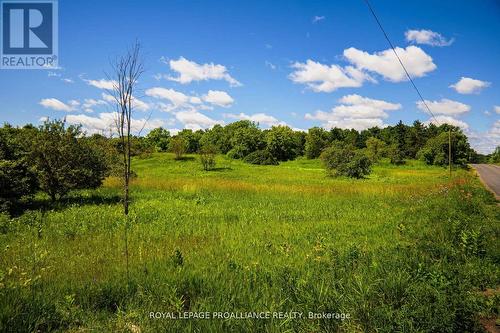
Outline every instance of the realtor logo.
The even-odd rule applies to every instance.
[[[1,59],[0,68],[5,69],[52,69],[57,67],[58,37],[58,33],[57,1],[53,0],[37,0],[27,1],[5,0],[1,2],[1,12],[0,16],[1,20]]]

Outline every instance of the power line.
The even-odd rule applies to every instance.
[[[379,27],[383,33],[391,48],[394,53],[412,85],[416,91],[422,102],[430,114],[439,125],[439,122],[428,106],[422,95],[417,87],[414,82],[402,61],[398,55],[392,43],[382,25],[370,4],[368,0],[364,0],[369,9],[376,21]]]
[[[430,114],[439,125],[439,122],[428,106],[423,97],[410,75],[396,51],[381,23],[370,4],[368,0],[364,0],[369,9],[376,21],[379,27],[383,33],[391,48],[394,53],[412,85],[416,91],[422,102]],[[448,130],[448,137],[449,141],[448,144],[448,155],[449,173],[450,179],[452,174],[452,164],[451,157],[452,153],[451,144],[451,125]]]

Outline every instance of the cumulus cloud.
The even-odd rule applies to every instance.
[[[150,109],[150,105],[147,103],[135,97],[132,97],[132,104],[133,108],[138,110],[141,111],[147,111]]]
[[[315,92],[332,92],[339,88],[354,87],[361,87],[365,81],[378,82],[369,74],[377,74],[381,76],[386,80],[394,82],[399,82],[407,80],[407,76],[392,49],[389,49],[371,54],[367,52],[351,47],[343,51],[344,58],[352,64],[344,67],[336,64],[327,65],[307,59],[306,63],[295,62],[291,67],[295,70],[289,75],[289,79],[296,83],[305,84]],[[413,78],[422,77],[437,68],[431,57],[418,47],[414,46],[409,46],[405,48],[396,47],[395,49],[405,66],[408,72]]]
[[[212,127],[217,124],[223,124],[222,121],[215,120],[197,111],[182,111],[176,113],[175,116],[178,121],[184,124],[184,128],[195,130],[208,128]]]
[[[179,74],[175,77],[171,76],[164,76],[166,79],[184,84],[190,83],[193,81],[224,80],[234,87],[241,86],[242,84],[231,76],[225,66],[218,64],[211,63],[199,64],[193,61],[191,61],[183,57],[178,58],[180,59],[167,61],[171,70]]]
[[[155,87],[146,90],[145,93],[148,96],[160,99],[164,99],[169,101],[175,106],[179,106],[184,104],[189,101],[189,96],[186,95],[173,89],[168,89],[159,87]]]
[[[331,128],[335,127],[344,128],[353,128],[357,130],[361,130],[376,126],[385,127],[383,119],[388,117],[387,111],[399,110],[402,104],[389,102],[369,98],[354,94],[343,96],[338,102],[342,104],[332,107],[331,112],[317,111],[313,114],[306,113],[305,119],[312,120],[319,120],[324,128]]]
[[[452,116],[456,116],[461,115],[470,111],[471,107],[468,105],[455,101],[443,98],[439,101],[433,101],[425,100],[425,102],[428,106],[432,112],[434,114]],[[422,101],[417,101],[416,103],[418,108],[424,112],[428,112],[427,109]]]
[[[286,123],[280,121],[276,118],[274,116],[268,115],[264,113],[257,113],[252,115],[244,114],[246,113],[241,113],[239,114],[224,114],[224,117],[233,119],[242,120],[249,120],[268,127],[279,125],[286,125]]]
[[[494,106],[494,109],[497,114],[500,114],[500,106]]]
[[[86,132],[90,134],[97,133],[105,133],[103,134],[117,133],[116,120],[116,113],[113,112],[101,113],[96,117],[89,116],[84,114],[72,115],[68,115],[65,120],[70,124],[80,124]],[[150,130],[164,125],[164,121],[160,119],[137,119],[133,118],[131,121],[131,126],[132,132],[137,133],[142,130]]]
[[[208,103],[223,107],[228,107],[232,105],[234,101],[234,100],[230,95],[223,91],[209,90],[207,94],[203,96],[203,100]]]
[[[478,93],[483,89],[490,86],[492,84],[489,82],[483,81],[466,77],[461,77],[461,79],[456,83],[449,86],[451,88],[455,89],[458,93],[463,94],[469,94]]]
[[[107,102],[103,100],[89,99],[85,99],[83,104],[82,107],[86,109],[90,109],[93,107],[101,105],[106,105],[107,103]]]
[[[226,108],[231,106],[234,102],[234,100],[230,95],[223,91],[214,90],[210,90],[204,95],[200,97],[198,96],[190,96],[176,90],[159,87],[149,88],[145,93],[146,95],[154,98],[168,101],[168,104],[162,103],[158,103],[157,106],[160,110],[168,112],[181,111],[188,111],[211,110],[214,105]]]
[[[472,147],[477,151],[484,154],[488,154],[493,152],[498,145],[499,147],[500,139],[500,120],[496,120],[487,131],[478,133],[474,132],[467,133]]]
[[[74,111],[76,106],[75,102],[78,103],[77,101],[69,101],[68,104],[65,103],[55,98],[45,98],[47,99],[43,99],[38,103],[45,108],[52,109],[57,111],[61,111],[70,112]]]
[[[443,124],[448,124],[450,125],[459,127],[464,130],[468,130],[469,126],[466,122],[462,121],[450,116],[439,115],[434,118],[429,119],[429,120],[423,123],[427,124],[431,123],[435,125],[439,126]]]
[[[316,92],[331,92],[339,88],[352,87],[361,87],[365,80],[371,80],[371,78],[360,70],[357,69],[351,66],[342,67],[335,64],[328,66],[312,60],[307,60],[306,63],[295,62],[291,67],[296,70],[289,75],[289,79],[296,83],[306,84],[309,87]]]
[[[406,41],[418,44],[424,44],[434,46],[447,46],[451,45],[454,41],[454,39],[450,39],[448,40],[440,34],[431,30],[409,30],[405,32]]]
[[[82,80],[86,82],[88,85],[93,86],[100,89],[112,90],[118,83],[116,81],[112,80],[101,79],[99,80],[91,80],[82,78]]]
[[[394,82],[398,82],[407,80],[406,74],[394,53],[392,49],[389,49],[371,54],[366,52],[352,47],[345,50],[343,54],[348,61],[356,66],[357,70],[364,70],[376,73],[380,75],[385,79]],[[412,78],[417,77],[422,77],[438,67],[433,63],[433,59],[421,49],[415,46],[409,46],[404,49],[399,47],[394,48]]]

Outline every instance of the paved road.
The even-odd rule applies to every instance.
[[[494,193],[497,200],[500,200],[500,166],[496,165],[486,164],[472,164],[471,166],[476,170],[480,177],[482,182],[485,184],[488,189]]]

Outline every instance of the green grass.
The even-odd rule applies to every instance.
[[[495,292],[487,298],[482,291],[489,289],[498,290],[500,275],[498,239],[500,212],[492,197],[468,171],[457,170],[450,181],[445,169],[426,166],[416,161],[396,167],[384,162],[374,167],[374,172],[367,179],[327,178],[318,160],[299,159],[276,166],[256,166],[217,156],[217,170],[204,172],[196,156],[176,162],[171,154],[154,154],[152,158],[134,160],[133,168],[138,174],[132,185],[132,202],[128,235],[130,275],[127,280],[124,247],[125,224],[119,199],[119,180],[110,178],[99,190],[73,193],[71,198],[46,212],[29,211],[14,219],[0,218],[0,331],[80,331],[91,329],[98,331],[167,332],[463,332],[480,331],[479,319],[497,316],[500,296]],[[347,320],[320,319],[169,320],[148,318],[151,311],[169,312],[188,311],[284,311],[349,313]]]

